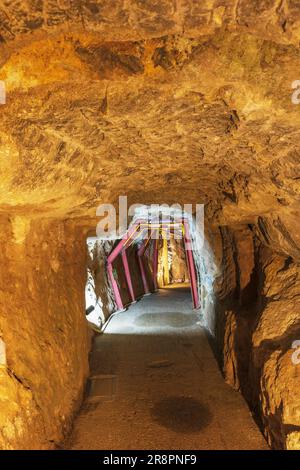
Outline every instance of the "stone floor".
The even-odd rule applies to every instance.
[[[103,335],[97,336],[91,358],[91,381],[88,396],[74,425],[73,432],[66,444],[66,448],[79,449],[176,449],[180,450],[197,449],[267,449],[265,441],[253,420],[242,396],[224,382],[196,312],[192,310],[189,289],[161,289],[158,293],[145,297],[126,311],[112,317]]]

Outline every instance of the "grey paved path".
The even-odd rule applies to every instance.
[[[73,433],[67,443],[67,448],[80,449],[229,449],[263,449],[268,447],[251,416],[243,397],[224,382],[204,332],[198,321],[197,315],[191,308],[190,292],[185,289],[164,289],[155,294],[145,297],[126,311],[113,317],[107,327],[104,334],[96,337],[91,362],[91,384],[90,393],[75,423]]]

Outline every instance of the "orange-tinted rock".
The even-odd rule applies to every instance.
[[[214,335],[227,381],[242,392],[261,421],[270,443],[276,447],[299,448],[299,367],[289,363],[292,341],[299,339],[299,262],[300,258],[299,203],[300,107],[292,103],[292,83],[299,78],[300,9],[296,2],[192,0],[170,1],[72,1],[30,2],[22,0],[0,5],[0,78],[7,87],[7,103],[0,106],[0,258],[0,337],[6,344],[7,367],[1,366],[0,420],[0,444],[3,448],[50,447],[62,437],[78,404],[87,374],[88,337],[84,315],[85,253],[85,234],[97,225],[96,208],[101,203],[115,203],[120,194],[128,195],[129,203],[206,203],[206,222],[211,228],[210,245],[205,252],[207,283],[202,283],[202,302],[205,324]],[[103,266],[98,266],[96,287],[110,314],[110,294],[103,290]],[[184,269],[181,255],[173,277]],[[209,286],[216,274],[215,295]],[[214,294],[217,301],[214,315]]]
[[[223,239],[223,282],[219,282],[219,292],[217,296],[216,325],[215,334],[224,375],[228,382],[243,393],[251,408],[260,420],[262,429],[272,447],[291,449],[299,448],[300,372],[299,363],[292,360],[292,354],[296,352],[292,344],[300,339],[299,296],[299,285],[300,275],[299,266],[292,258],[272,252],[257,241],[250,243],[251,237],[256,232],[246,228],[222,231],[227,235]],[[230,288],[226,287],[230,272],[235,273]],[[241,287],[244,283],[247,292],[245,296]],[[238,254],[242,248],[242,257]],[[250,242],[245,246],[245,239]]]
[[[60,442],[70,427],[72,418],[80,405],[88,372],[88,363],[87,358],[90,345],[90,336],[84,314],[84,305],[83,292],[86,274],[85,265],[85,251],[81,249],[83,241],[76,228],[72,223],[67,224],[28,219],[24,216],[16,216],[10,219],[1,217],[1,267],[0,274],[1,296],[0,335],[6,346],[6,366],[0,366],[0,448],[5,449],[49,448]]]

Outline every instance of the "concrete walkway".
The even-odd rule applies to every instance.
[[[104,333],[96,338],[91,361],[91,383],[89,394],[75,423],[73,432],[66,447],[74,449],[176,449],[180,450],[197,449],[265,449],[267,446],[251,416],[243,397],[224,382],[203,330],[198,321],[198,316],[191,308],[190,292],[186,289],[164,289],[155,294],[145,297],[126,312],[113,316]]]

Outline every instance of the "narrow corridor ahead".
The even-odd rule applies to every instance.
[[[126,311],[112,317],[103,335],[96,336],[91,359],[91,382],[88,396],[75,423],[73,433],[66,446],[73,449],[219,449],[266,449],[267,445],[255,423],[242,396],[226,384],[220,372],[196,312],[191,309],[191,298],[189,288],[169,288],[144,298]]]

